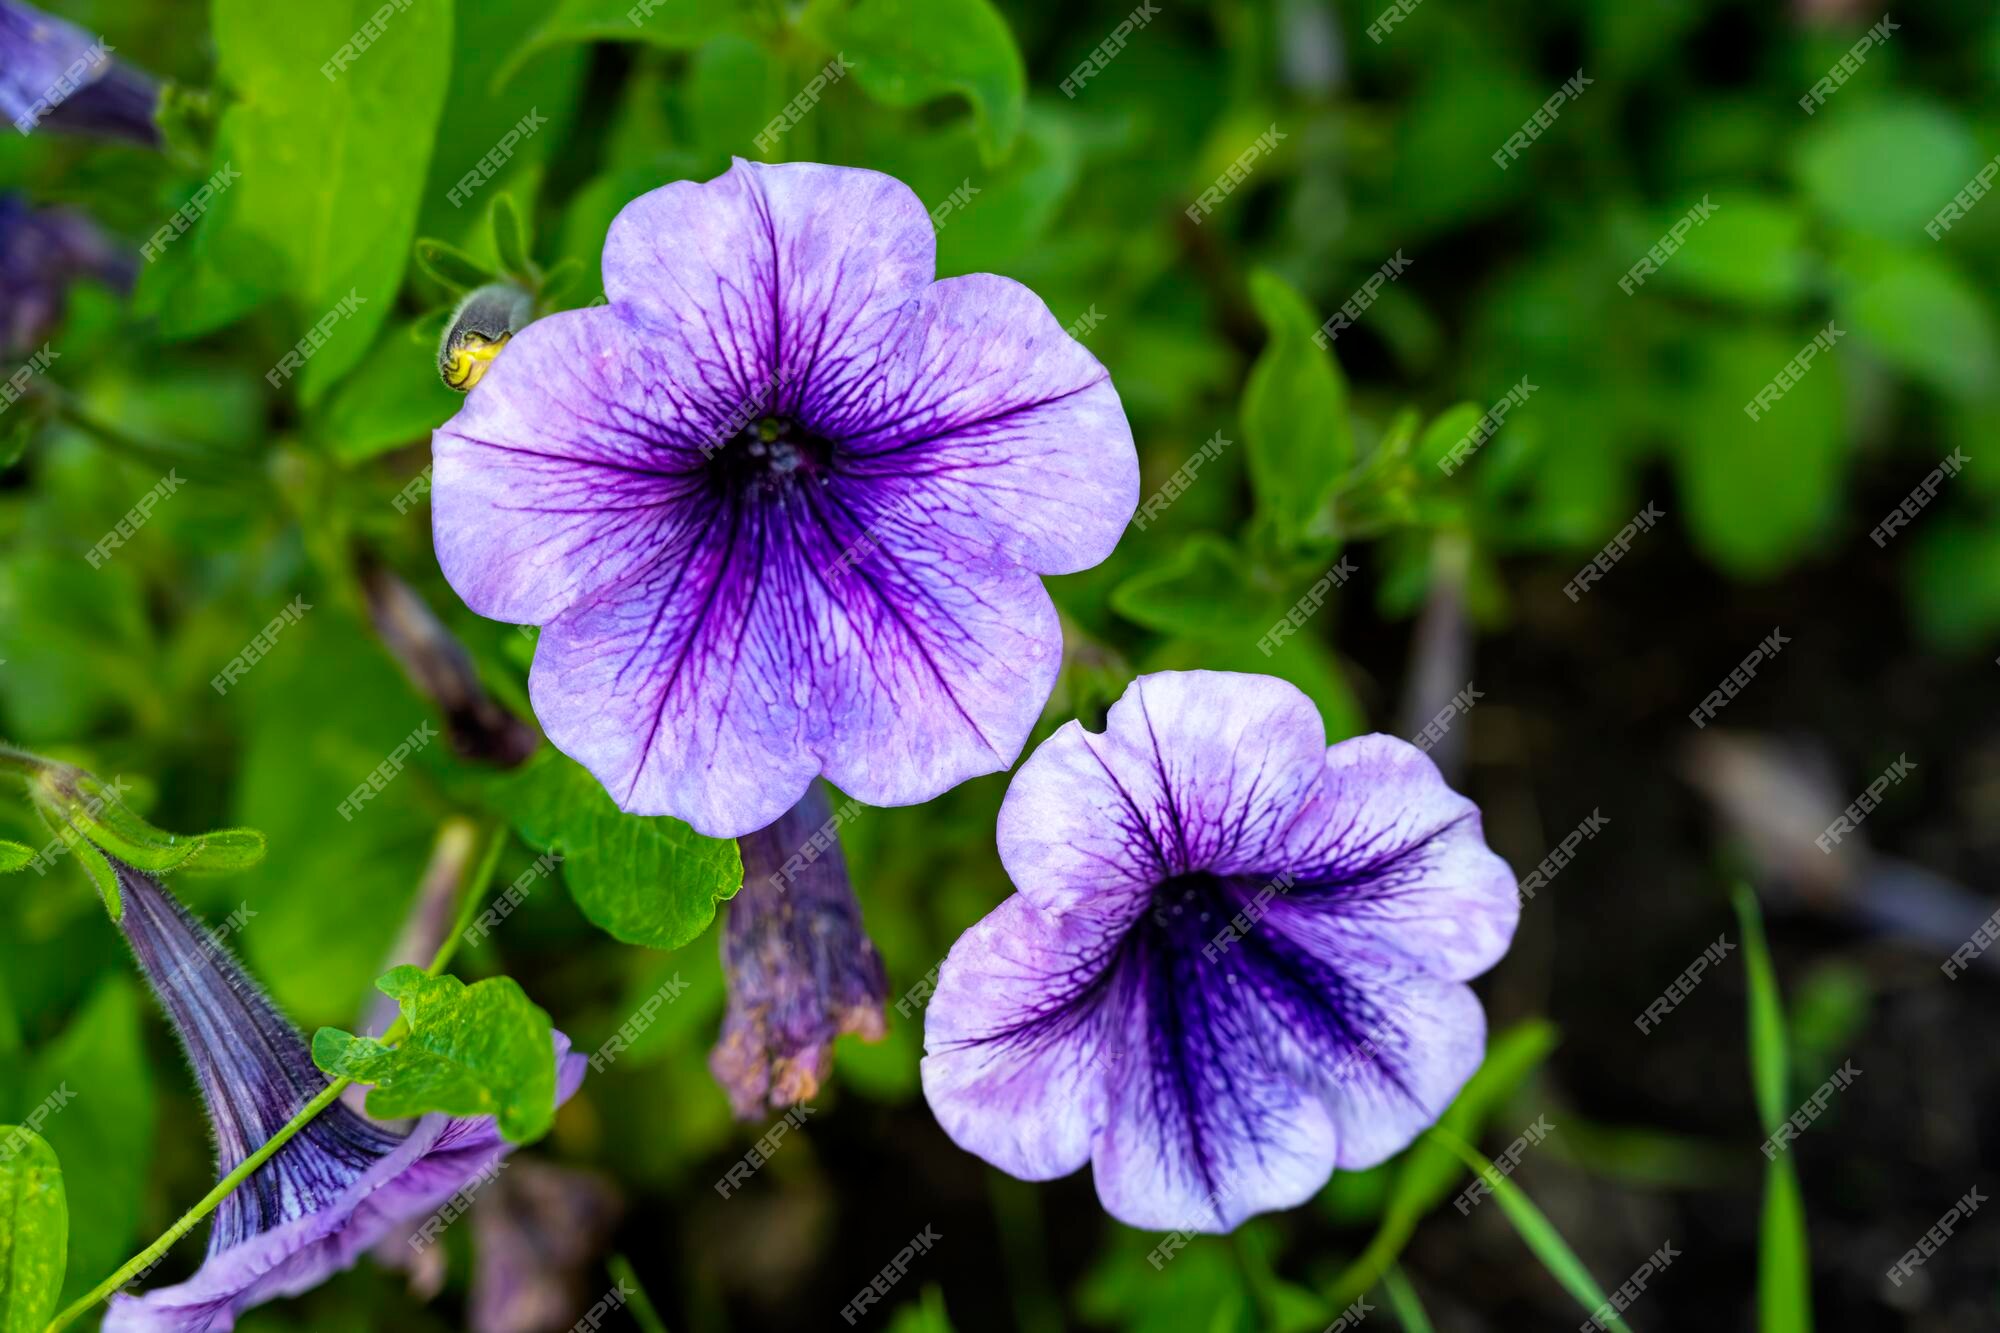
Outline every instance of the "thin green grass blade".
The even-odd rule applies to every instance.
[[[1405,1333],[1434,1333],[1433,1326],[1413,1288],[1397,1265],[1393,1265],[1383,1274],[1382,1289],[1386,1301]]]
[[[1761,1219],[1758,1270],[1759,1329],[1764,1333],[1809,1333],[1813,1327],[1809,1251],[1802,1194],[1792,1159],[1780,1152],[1767,1167],[1765,1196]],[[1741,925],[1749,991],[1748,1032],[1753,1087],[1764,1132],[1768,1138],[1785,1119],[1791,1098],[1787,1034],[1782,1005],[1755,894],[1740,882],[1731,893]]]
[[[1579,1301],[1587,1313],[1593,1313],[1605,1306],[1609,1300],[1581,1261],[1538,1207],[1479,1151],[1441,1125],[1429,1130],[1429,1136],[1439,1140],[1485,1180],[1503,1211],[1531,1251],[1554,1278]],[[1608,1316],[1609,1327],[1617,1333],[1633,1333],[1626,1323],[1615,1314]]]

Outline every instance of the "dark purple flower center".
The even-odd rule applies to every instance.
[[[1196,943],[1211,936],[1239,909],[1232,901],[1227,880],[1205,871],[1193,871],[1168,877],[1154,886],[1151,901],[1151,920],[1172,939]]]
[[[718,487],[727,497],[736,498],[759,492],[771,492],[808,481],[824,483],[831,468],[835,450],[834,442],[817,434],[792,418],[773,415],[755,419],[726,441],[710,461],[710,474]]]

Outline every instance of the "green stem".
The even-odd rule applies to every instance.
[[[85,1295],[55,1316],[43,1333],[58,1333],[164,1255],[171,1247],[210,1214],[235,1189],[338,1098],[354,1079],[343,1075],[333,1080],[267,1141],[227,1175],[169,1229]],[[465,926],[481,901],[506,840],[506,829],[500,826],[469,881],[456,926],[438,948],[426,973],[438,976],[450,960]],[[401,1017],[379,1038],[384,1045],[393,1045],[408,1034],[408,1022]],[[20,752],[4,751],[0,760]]]
[[[211,1213],[236,1188],[339,1096],[353,1080],[344,1076],[330,1083],[281,1129],[226,1176],[167,1231],[85,1295],[57,1315],[46,1327],[45,1333],[58,1333],[164,1255],[172,1246]]]

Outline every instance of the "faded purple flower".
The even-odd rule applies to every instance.
[[[118,249],[87,217],[70,209],[35,210],[16,194],[0,193],[0,360],[24,357],[35,351],[61,320],[71,284],[79,278],[88,277],[122,292],[130,286],[136,266],[131,255]]]
[[[40,127],[126,139],[154,148],[163,142],[153,118],[160,92],[153,78],[115,59],[111,48],[82,28],[16,0],[0,0],[0,113],[13,128],[27,134]]]
[[[885,1035],[886,970],[865,928],[847,873],[825,790],[815,782],[796,806],[772,826],[739,839],[745,883],[730,903],[721,947],[730,1000],[710,1067],[740,1119],[753,1119],[812,1097],[830,1072],[834,1037],[850,1032],[872,1041]]]
[[[925,1093],[940,1123],[958,1144],[1022,1179],[1052,1179],[1090,1163],[1106,1211],[1134,1227],[1226,1232],[1249,1215],[1304,1202],[1337,1167],[1360,1170],[1389,1158],[1437,1118],[1483,1058],[1485,1016],[1467,982],[1503,956],[1519,916],[1512,873],[1484,844],[1477,808],[1448,789],[1430,760],[1403,740],[1372,734],[1327,747],[1320,717],[1298,689],[1269,677],[1200,671],[1142,676],[1111,709],[1102,734],[1069,722],[1022,763],[997,822],[1000,855],[1018,891],[959,939],[943,966],[926,1018]]]
[[[935,232],[917,196],[895,179],[869,171],[812,164],[738,163],[715,181],[671,184],[632,201],[613,222],[602,259],[609,305],[554,315],[517,332],[457,415],[434,435],[434,536],[443,572],[471,608],[494,619],[544,625],[529,686],[545,734],[594,773],[625,810],[678,816],[709,836],[739,836],[777,821],[819,773],[869,805],[910,805],[1013,762],[1051,690],[1062,654],[1057,615],[1037,575],[1085,570],[1108,555],[1137,505],[1137,462],[1129,426],[1105,370],[1023,285],[991,274],[934,281]]]
[[[135,1296],[115,1295],[103,1325],[106,1330],[185,1333],[232,1329],[240,1312],[274,1298],[299,1294],[353,1264],[379,1238],[428,1213],[474,1179],[489,1175],[510,1148],[490,1119],[425,1115],[406,1133],[388,1129],[337,1102],[328,1107],[216,1207],[206,1261],[188,1281]],[[109,857],[120,884],[124,909],[119,923],[194,1068],[218,1143],[218,1177],[234,1170],[328,1084],[301,1037],[231,955],[153,878]],[[581,1081],[583,1062],[557,1034],[558,1099],[566,1099]]]

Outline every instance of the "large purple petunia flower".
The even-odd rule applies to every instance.
[[[1140,677],[1112,709],[1101,735],[1070,722],[1034,752],[1014,777],[998,820],[998,849],[1017,890],[950,950],[927,1013],[923,1087],[938,1120],[958,1144],[1022,1179],[1052,1179],[1090,1162],[1105,1209],[1134,1227],[1225,1232],[1251,1214],[1304,1202],[1340,1167],[1357,1170],[1386,1160],[1439,1115],[1483,1058],[1485,1017],[1467,982],[1503,956],[1519,916],[1513,875],[1483,841],[1477,808],[1447,788],[1430,760],[1403,740],[1372,734],[1328,747],[1314,706],[1293,686],[1262,676],[1193,671]]]
[[[124,1333],[194,1333],[232,1329],[240,1312],[271,1299],[302,1293],[349,1266],[382,1237],[429,1213],[465,1186],[488,1179],[511,1146],[501,1138],[491,1117],[424,1116],[406,1133],[378,1124],[336,1102],[321,1113],[216,1207],[206,1261],[188,1281],[135,1296],[115,1295],[102,1327]],[[190,1058],[213,1126],[218,1150],[218,1177],[234,1170],[328,1084],[301,1037],[230,954],[155,879],[111,858],[123,898],[122,929]],[[558,1099],[567,1099],[581,1081],[583,1063],[557,1035]]]
[[[820,773],[865,804],[910,804],[1013,762],[1056,679],[1061,643],[1056,613],[1037,576],[1087,569],[1108,555],[1137,505],[1137,463],[1129,426],[1106,371],[1023,285],[989,274],[934,281],[934,229],[917,196],[895,179],[869,171],[810,164],[737,164],[713,182],[668,184],[630,203],[612,224],[602,260],[609,306],[557,314],[522,329],[434,442],[434,533],[442,570],[471,608],[492,618],[544,626],[529,686],[549,739],[592,770],[625,810],[678,816],[710,836],[739,836],[777,821]]]

